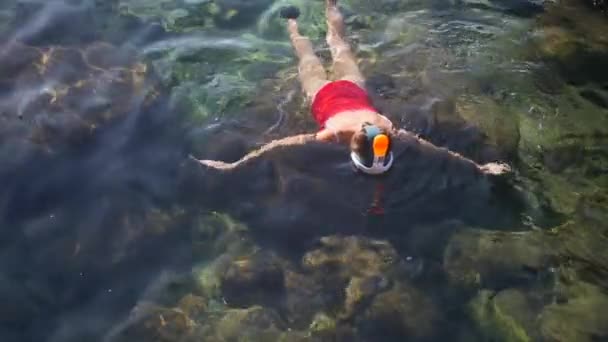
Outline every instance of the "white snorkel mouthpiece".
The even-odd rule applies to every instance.
[[[371,175],[379,175],[387,172],[392,166],[394,160],[392,151],[388,155],[388,161],[385,165],[385,157],[380,157],[374,156],[374,160],[372,166],[370,167],[365,166],[358,155],[354,152],[351,152],[351,159],[356,168],[365,173]]]

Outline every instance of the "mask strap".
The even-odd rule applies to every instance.
[[[384,197],[384,185],[381,180],[377,180],[374,185],[374,192],[372,202],[370,207],[368,210],[368,214],[375,215],[385,215],[385,210],[383,205]]]

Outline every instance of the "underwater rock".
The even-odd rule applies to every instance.
[[[517,116],[494,101],[487,97],[478,97],[474,98],[460,97],[456,103],[457,112],[469,123],[473,124],[481,130],[487,138],[486,143],[501,152],[502,156],[498,156],[502,159],[513,159],[516,157],[519,145],[520,136]]]
[[[326,301],[322,307],[327,310],[337,311],[337,320],[342,322],[360,318],[363,312],[381,295],[390,289],[393,284],[407,278],[408,271],[407,266],[388,241],[376,240],[353,236],[328,236],[321,239],[322,247],[305,254],[302,260],[303,267],[310,273],[309,277],[321,285],[321,292],[341,292],[331,301]]]
[[[579,200],[576,211],[577,215],[581,221],[587,224],[603,228],[608,227],[608,197],[605,193],[597,192],[595,193],[587,194]]]
[[[542,334],[545,340],[554,341],[566,341],[589,342],[606,340],[608,337],[608,312],[606,312],[608,305],[608,297],[603,289],[587,283],[580,282],[576,282],[568,286],[567,302],[563,303],[558,303],[549,305],[544,309],[540,318],[540,322]]]
[[[195,320],[200,319],[207,310],[207,301],[205,298],[191,294],[188,294],[181,299],[177,304],[180,310],[184,312],[188,316]]]
[[[590,105],[580,112],[573,112],[572,117],[562,118],[550,125],[546,122],[540,121],[538,125],[547,127],[545,134],[533,133],[529,122],[522,126],[522,138],[531,149],[536,144],[537,151],[526,151],[521,154],[531,166],[534,178],[540,180],[540,185],[537,190],[546,198],[552,210],[558,213],[569,215],[575,212],[580,199],[587,193],[595,193],[596,189],[604,187],[604,180],[608,164],[606,144],[608,138],[603,125],[598,125],[598,121],[603,119],[597,116],[603,113],[594,110],[594,106]],[[581,115],[590,115],[584,119]],[[540,139],[534,141],[530,139]]]
[[[193,243],[193,259],[196,264],[192,271],[192,275],[198,289],[205,297],[219,299],[222,295],[221,290],[223,277],[233,264],[234,259],[238,256],[253,253],[255,246],[250,240],[246,226],[227,215],[218,213],[213,214],[195,219],[192,239]],[[233,272],[238,271],[238,268],[233,268]]]
[[[379,294],[373,300],[369,306],[357,321],[360,330],[363,336],[383,336],[388,339],[401,340],[423,340],[432,337],[433,333],[437,331],[436,327],[441,321],[441,316],[433,301],[420,291],[403,283],[399,283],[390,290]]]
[[[605,17],[592,13],[579,1],[563,1],[558,5],[550,6],[548,11],[539,17],[539,24],[542,25],[537,32],[535,42],[539,58],[555,65],[560,73],[570,84],[581,85],[591,82],[602,84],[608,79],[607,65],[608,41],[604,33]],[[566,21],[569,25],[563,25]]]
[[[604,286],[608,286],[608,272],[605,267],[608,263],[608,250],[603,247],[608,241],[608,234],[605,223],[598,225],[587,220],[587,224],[575,222],[568,222],[552,230],[554,235],[559,241],[559,245],[560,257],[564,260],[568,260],[571,270],[576,273],[576,278]]]
[[[370,76],[366,78],[366,87],[372,90],[373,93],[381,97],[395,96],[398,92],[394,78],[390,75],[382,73],[377,73]]]
[[[509,1],[475,0],[452,0],[449,2],[456,6],[467,6],[476,9],[500,11],[510,15],[514,15],[524,17],[531,17],[544,11],[543,2],[538,0],[523,0]]]
[[[337,324],[335,320],[324,313],[317,313],[314,317],[310,325],[310,332],[321,332],[335,329]]]
[[[527,342],[539,340],[539,332],[536,330],[539,311],[534,309],[525,294],[515,289],[507,289],[496,294],[491,291],[483,290],[473,299],[469,305],[470,313],[479,330],[485,341],[510,342]]]
[[[381,276],[374,276],[365,278],[353,277],[351,278],[349,283],[345,290],[345,299],[344,310],[339,317],[341,319],[348,319],[355,315],[361,307],[368,304],[375,295],[385,290],[389,287],[389,280]]]
[[[28,128],[19,132],[21,139],[28,139],[46,149],[53,149],[73,143],[77,145],[93,137],[95,132],[111,122],[123,118],[135,108],[139,107],[144,110],[155,103],[160,91],[154,75],[145,64],[137,62],[135,52],[119,48],[103,43],[97,43],[80,48],[51,47],[47,49],[39,49],[16,43],[1,46],[3,67],[8,71],[0,76],[0,82],[9,88],[9,95],[2,102],[2,117],[7,120],[8,130],[22,126]]]
[[[249,26],[255,23],[264,10],[266,10],[273,2],[273,0],[249,1],[251,0],[216,0],[217,12],[214,16],[214,21],[217,26],[218,27],[226,29],[238,29]]]
[[[140,18],[145,22],[159,20],[166,29],[170,31],[185,32],[200,28],[210,28],[214,26],[223,29],[241,29],[255,24],[260,15],[272,4],[272,0],[253,1],[237,0],[174,1],[168,0],[119,0],[119,7],[122,13]]]
[[[394,13],[398,12],[411,11],[428,6],[431,1],[425,0],[382,0],[376,1],[354,0],[349,2],[353,4],[351,5],[366,12],[387,13]]]
[[[352,342],[360,340],[356,334],[355,329],[353,326],[345,324],[341,324],[334,319],[323,312],[319,312],[314,317],[307,331],[307,335],[310,336],[312,341],[352,341]]]
[[[214,260],[194,267],[193,266],[192,275],[196,285],[197,292],[202,294],[206,297],[211,298],[218,298],[222,295],[220,290],[221,282],[220,278],[222,273],[228,267],[231,256],[228,254],[222,254]]]
[[[539,40],[540,44],[539,49],[543,56],[565,63],[566,63],[575,52],[578,47],[578,40],[574,33],[571,32],[564,28],[554,27],[545,27],[542,32],[544,36],[542,40]]]
[[[195,261],[203,261],[213,259],[221,255],[241,255],[250,251],[254,247],[249,236],[249,231],[247,226],[226,214],[214,212],[211,214],[195,218],[192,223],[194,227],[192,232],[193,250],[193,257]]]
[[[285,311],[288,313],[287,318],[290,324],[297,327],[304,328],[308,327],[315,319],[320,309],[333,307],[337,299],[328,293],[327,289],[321,282],[307,274],[298,273],[293,270],[287,269],[285,272]]]
[[[215,324],[215,337],[222,341],[277,341],[282,332],[287,329],[285,324],[276,312],[272,310],[258,306],[254,306],[246,309],[234,309],[228,310],[224,316]]]
[[[303,256],[302,263],[304,268],[311,271],[323,272],[323,270],[328,271],[337,276],[347,279],[353,277],[364,277],[375,276],[386,272],[399,265],[400,259],[398,254],[389,242],[380,240],[372,240],[354,236],[345,236],[345,237],[335,235],[320,238],[321,248],[308,252]]]
[[[579,164],[584,158],[583,154],[582,154],[584,147],[579,145],[566,145],[564,146],[557,146],[553,148],[544,150],[542,154],[544,164],[550,172],[559,173],[571,166]]]
[[[401,16],[403,17],[389,18],[382,34],[382,42],[387,45],[386,51],[387,57],[398,58],[398,57],[409,58],[411,54],[416,52],[415,50],[420,48],[416,43],[424,38],[426,31],[424,27],[418,24],[414,24],[410,18],[406,16]],[[413,70],[411,63],[421,63],[421,61],[410,61],[403,65],[405,70]]]
[[[357,14],[358,15],[353,15],[348,17],[344,19],[344,23],[350,28],[354,30],[369,29],[371,29],[373,24],[373,17],[369,15]]]
[[[221,291],[223,296],[228,304],[233,307],[248,307],[255,304],[260,304],[268,302],[275,302],[277,297],[281,297],[284,290],[284,284],[283,271],[280,260],[274,254],[267,252],[259,252],[250,256],[242,257],[232,262],[221,278]]]
[[[560,76],[560,75],[550,68],[546,66],[543,66],[538,68],[534,68],[532,71],[531,76],[535,86],[542,92],[549,95],[558,95],[564,92],[565,85],[564,81]]]
[[[522,232],[507,232],[474,230],[470,229],[457,232],[451,239],[444,253],[444,268],[453,284],[465,287],[470,289],[479,287],[490,288],[494,286],[502,287],[506,284],[535,281],[537,273],[547,269],[555,257],[555,243],[550,237],[538,231]]]
[[[172,31],[180,27],[178,24],[183,24],[196,27],[205,25],[205,13],[203,5],[191,6],[194,10],[192,15],[186,8],[179,8],[181,2],[169,0],[118,0],[118,8],[121,14],[125,16],[133,16],[145,22],[156,21],[160,21],[165,29]]]

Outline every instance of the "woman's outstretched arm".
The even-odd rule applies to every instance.
[[[414,134],[401,129],[394,131],[393,136],[400,140],[419,145],[423,150],[432,151],[445,154],[452,158],[465,164],[469,164],[485,174],[493,176],[499,176],[508,174],[512,172],[511,167],[505,163],[493,162],[482,165],[477,164],[476,162],[461,155],[446,148],[437,146],[421,138]]]
[[[191,156],[189,156],[207,167],[223,171],[229,171],[237,168],[270,152],[279,148],[291,146],[304,145],[316,141],[328,141],[329,135],[324,131],[310,134],[303,134],[284,138],[272,141],[249,153],[239,160],[231,163],[229,163],[217,160],[199,160]]]

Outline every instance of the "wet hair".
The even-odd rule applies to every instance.
[[[350,146],[351,151],[356,153],[365,166],[371,166],[373,161],[374,156],[372,142],[373,144],[373,139],[369,139],[365,130],[365,126],[370,124],[366,123],[362,125],[360,130],[353,135],[351,139]],[[384,134],[390,137],[390,133],[384,129],[379,129],[380,134]],[[392,144],[389,138],[389,148],[388,152],[391,152]]]

